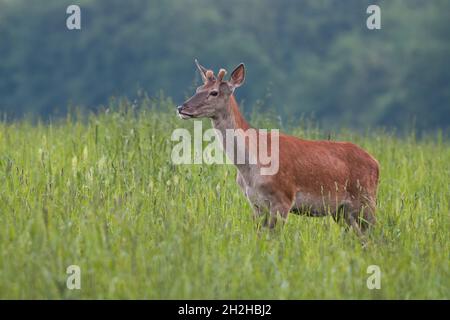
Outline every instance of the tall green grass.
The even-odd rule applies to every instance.
[[[235,182],[235,167],[227,165],[173,165],[170,156],[174,143],[169,140],[173,129],[179,127],[193,128],[192,122],[178,120],[169,101],[146,101],[135,110],[128,102],[119,103],[120,107],[81,119],[74,118],[47,124],[25,121],[0,124],[0,298],[60,299],[99,298],[180,298],[333,299],[450,298],[449,250],[450,178],[450,139],[442,135],[418,140],[412,135],[402,138],[380,131],[362,135],[344,131],[332,138],[356,142],[373,154],[382,164],[378,203],[378,224],[371,234],[368,247],[363,248],[354,233],[347,233],[329,218],[311,218],[292,215],[283,229],[258,233],[251,218],[251,209]],[[81,269],[81,290],[69,290],[66,286],[66,267],[77,264]],[[369,290],[366,285],[368,265],[379,265],[382,274],[380,290]],[[325,138],[325,133],[314,127],[300,125],[291,133],[308,138]]]

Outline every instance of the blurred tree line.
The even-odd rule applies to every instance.
[[[423,1],[419,0],[324,0],[282,1],[268,0],[180,0],[176,1],[160,0],[43,0],[37,1],[15,0],[0,0],[0,111],[10,118],[27,114],[44,117],[65,114],[69,105],[79,105],[91,110],[107,103],[110,96],[135,96],[139,88],[154,96],[161,90],[177,102],[192,94],[194,86],[200,82],[192,59],[197,58],[202,64],[215,70],[223,66],[229,71],[241,61],[247,65],[247,81],[237,94],[247,114],[256,105],[259,110],[279,115],[283,121],[292,122],[304,115],[313,117],[328,125],[361,127],[382,125],[402,128],[414,122],[417,129],[449,128],[450,124],[450,15],[450,0]],[[66,25],[66,7],[77,3],[81,8],[82,30],[67,30]],[[382,30],[368,30],[366,26],[367,8],[371,3],[381,6]]]

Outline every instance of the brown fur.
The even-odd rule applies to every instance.
[[[265,188],[271,193],[275,194],[281,203],[282,210],[278,213],[285,219],[290,212],[315,216],[332,215],[337,222],[342,215],[350,227],[355,221],[363,232],[376,222],[374,214],[376,203],[376,195],[379,176],[379,166],[377,160],[365,151],[353,143],[347,142],[317,141],[306,140],[280,133],[279,140],[279,172],[272,176],[266,176]],[[296,205],[295,200],[297,193],[307,194],[322,200],[317,208],[302,208]],[[240,112],[234,96],[230,97],[230,109],[235,120],[236,128],[246,130],[250,127]],[[316,214],[312,211],[323,213]],[[266,141],[270,144],[270,138]]]
[[[377,160],[355,144],[347,142],[317,141],[307,140],[279,133],[279,171],[273,175],[262,176],[259,171],[262,165],[236,164],[238,169],[237,182],[253,206],[256,217],[265,216],[265,226],[274,227],[279,216],[286,221],[289,212],[311,216],[322,216],[331,215],[337,222],[343,217],[348,227],[352,227],[359,236],[370,226],[374,225],[376,221],[375,217],[376,197],[379,175],[379,166]],[[180,114],[183,118],[210,117],[214,127],[223,133],[228,129],[239,129],[248,130],[250,126],[242,115],[233,94],[234,89],[244,83],[245,71],[243,63],[233,71],[230,81],[221,81],[225,71],[220,70],[218,80],[212,80],[210,72],[196,62],[205,82],[204,86],[199,88],[195,95],[178,108]],[[212,99],[208,94],[215,90],[220,92],[217,98]],[[249,143],[257,143],[256,150],[259,146],[259,141],[254,142],[246,141],[245,147],[249,153]],[[262,139],[267,145],[267,149],[271,150],[270,139]]]

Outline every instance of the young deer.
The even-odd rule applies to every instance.
[[[352,227],[359,236],[376,222],[375,216],[376,196],[379,173],[379,166],[377,160],[355,144],[347,142],[317,141],[305,140],[280,133],[278,138],[279,156],[278,172],[272,175],[261,175],[261,164],[237,163],[234,157],[230,158],[237,168],[237,182],[253,207],[255,218],[263,217],[265,226],[273,229],[280,215],[284,222],[290,212],[314,217],[330,215],[338,222],[342,216],[348,228]],[[220,132],[221,142],[225,150],[225,131],[229,129],[246,131],[251,128],[242,115],[233,94],[234,90],[243,84],[245,76],[245,64],[240,64],[232,73],[229,81],[222,80],[227,72],[221,68],[216,77],[213,72],[203,67],[195,60],[204,84],[198,88],[193,96],[176,109],[181,119],[196,118],[210,118],[216,131]],[[250,149],[252,143],[258,143],[258,141],[246,141],[243,147],[247,153],[256,152],[260,145]],[[271,143],[269,139],[266,146],[271,151]]]

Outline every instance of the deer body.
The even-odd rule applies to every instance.
[[[346,142],[318,141],[305,140],[280,133],[278,141],[279,145],[278,170],[274,175],[261,175],[261,163],[251,164],[247,162],[241,164],[231,157],[238,170],[237,182],[254,209],[254,217],[264,219],[264,225],[273,228],[280,216],[284,222],[290,212],[312,216],[323,216],[330,215],[338,222],[342,216],[348,226],[353,228],[360,235],[376,221],[374,213],[375,209],[379,170],[378,162],[364,150],[354,144]],[[233,94],[234,88],[242,84],[244,76],[244,68],[242,64],[232,74],[230,82],[223,82],[224,70],[220,71],[217,79],[209,71],[198,65],[205,82],[204,86],[198,89],[198,93],[177,109],[181,117],[192,118],[206,115],[211,119],[213,127],[221,134],[222,144],[225,150],[225,131],[229,129],[246,131],[251,128],[240,112]],[[245,148],[244,152],[249,155],[261,147],[260,142],[267,143],[266,147],[271,151],[271,141],[263,136],[256,141],[248,141],[239,148]],[[212,100],[209,95],[200,102],[195,100],[198,95],[204,91],[217,93]],[[250,143],[257,144],[251,149]]]

